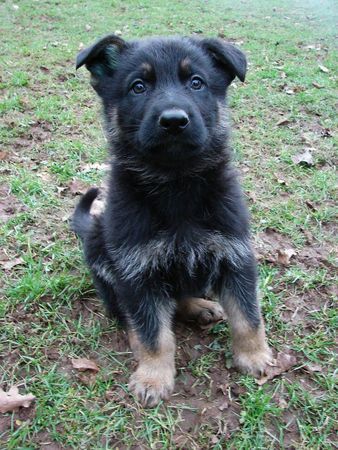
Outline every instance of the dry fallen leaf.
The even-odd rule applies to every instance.
[[[277,262],[285,266],[289,265],[290,264],[290,260],[294,255],[295,257],[296,253],[294,249],[290,248],[286,249],[278,249],[277,252]]]
[[[291,123],[291,120],[287,118],[282,118],[282,119],[278,121],[276,125],[279,126],[287,125]]]
[[[96,380],[96,372],[87,370],[83,372],[80,372],[77,377],[77,378],[83,385],[87,386],[91,386],[95,384]]]
[[[37,176],[43,181],[47,182],[51,182],[53,179],[52,175],[47,172],[37,172],[36,175]]]
[[[319,84],[316,82],[312,82],[312,84],[315,88],[320,89],[321,89],[325,86]]]
[[[31,394],[23,395],[19,394],[18,386],[12,386],[7,393],[0,388],[0,412],[2,413],[11,412],[16,410],[20,407],[25,407],[25,408],[29,407],[32,401],[35,400],[35,396]]]
[[[316,138],[316,137],[314,133],[309,133],[309,132],[307,133],[301,133],[300,137],[301,137],[302,142],[303,142],[307,145],[311,146],[311,145]]]
[[[74,368],[80,371],[84,371],[89,370],[96,372],[100,371],[99,370],[99,368],[94,361],[84,358],[72,358],[71,361],[73,368]]]
[[[219,442],[220,438],[216,435],[211,435],[211,437],[209,437],[211,444],[217,445],[216,444]]]
[[[320,65],[318,66],[321,71],[325,73],[328,73],[329,71],[329,69],[323,65]]]
[[[87,185],[83,182],[79,180],[72,180],[68,185],[68,187],[71,193],[75,195],[80,194],[84,194],[88,189],[88,185]]]
[[[279,407],[279,408],[284,409],[286,409],[288,406],[288,404],[286,400],[282,398],[281,398],[279,399],[278,399],[277,403]]]
[[[8,158],[9,154],[8,152],[4,151],[0,151],[0,160],[6,160]]]
[[[287,371],[296,364],[296,357],[292,355],[285,353],[281,352],[277,354],[275,361],[274,359],[274,364],[269,365],[266,369],[266,375],[260,378],[255,380],[258,385],[263,385],[268,381],[283,373]]]
[[[24,263],[24,260],[20,257],[16,258],[14,258],[7,260],[0,260],[0,264],[3,268],[5,270],[9,270],[18,265],[20,265]]]
[[[311,202],[309,201],[305,201],[306,206],[310,209],[314,211],[317,211],[318,210],[316,206]]]
[[[224,411],[224,410],[229,408],[229,404],[225,399],[219,407],[218,407],[220,411]]]
[[[323,367],[317,364],[315,364],[309,363],[305,365],[301,368],[310,373],[317,372],[321,372],[323,371]]]
[[[12,205],[15,205],[15,201],[13,196],[9,196],[4,199],[5,200],[0,200],[0,221],[6,222],[7,221],[17,212],[15,207]]]
[[[302,153],[300,153],[292,157],[292,161],[296,164],[306,165],[309,166],[313,166],[314,164],[312,155],[311,150],[312,149],[308,148]]]

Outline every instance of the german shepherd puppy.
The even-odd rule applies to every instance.
[[[130,379],[129,389],[144,406],[154,406],[162,399],[167,399],[173,390],[175,373],[175,341],[172,329],[173,316],[177,312],[186,319],[209,323],[222,317],[218,303],[202,299],[211,292],[226,312],[230,326],[235,365],[242,371],[258,376],[272,359],[267,343],[257,295],[257,278],[256,263],[250,243],[248,215],[240,187],[231,163],[231,151],[228,144],[228,122],[225,99],[227,88],[236,76],[243,82],[246,74],[246,57],[237,47],[218,39],[177,38],[156,38],[127,42],[114,35],[109,35],[78,54],[76,67],[86,66],[91,74],[91,82],[102,101],[112,159],[106,207],[102,214],[96,217],[90,214],[90,208],[98,193],[97,189],[90,189],[79,202],[73,218],[73,228],[83,241],[86,260],[91,270],[97,290],[109,310],[125,324],[138,367]]]

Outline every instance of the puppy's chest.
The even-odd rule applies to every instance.
[[[163,274],[177,268],[192,277],[201,269],[213,272],[217,271],[220,262],[226,260],[231,266],[238,267],[241,263],[242,259],[250,252],[249,242],[232,237],[228,237],[216,231],[195,230],[188,235],[182,236],[162,232],[148,242],[133,246],[121,246],[108,249],[121,276],[125,279],[136,279],[145,276],[156,275],[156,272]]]

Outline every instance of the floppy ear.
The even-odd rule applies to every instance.
[[[214,59],[218,64],[229,72],[232,77],[230,81],[231,81],[237,76],[244,83],[247,67],[247,62],[244,53],[235,46],[229,43],[224,42],[219,39],[213,38],[209,39],[203,39],[201,42],[202,46]]]
[[[122,50],[128,47],[128,43],[116,35],[109,35],[99,40],[90,47],[83,50],[77,55],[76,62],[76,70],[85,64],[86,68],[90,71],[93,78],[94,84],[100,77],[111,76],[116,68],[118,57]]]

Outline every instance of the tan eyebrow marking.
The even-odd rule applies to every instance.
[[[182,75],[189,76],[191,73],[191,62],[189,58],[187,57],[182,60],[181,59],[180,66],[180,70],[182,74]]]
[[[141,64],[141,70],[143,73],[144,78],[151,78],[154,74],[154,70],[152,66],[149,63],[145,62]]]

